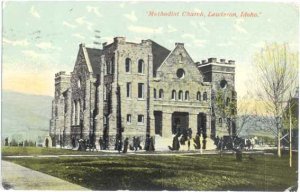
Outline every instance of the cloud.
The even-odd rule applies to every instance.
[[[38,18],[40,18],[40,16],[38,12],[37,11],[33,5],[30,10],[30,14],[35,17]]]
[[[92,28],[94,24],[86,20],[85,17],[79,17],[75,19],[75,22],[79,24],[80,25],[86,25],[88,30],[92,31]]]
[[[100,14],[99,9],[98,7],[87,6],[86,8],[89,13],[93,13],[97,15],[98,17],[102,17],[102,14]]]
[[[193,27],[197,29],[200,28],[203,30],[201,31],[209,32],[209,30],[206,26],[206,23],[203,21],[196,22],[194,21],[190,21],[190,23]]]
[[[132,25],[128,26],[128,30],[136,33],[140,33],[153,34],[161,34],[163,32],[163,28],[161,27],[157,28],[153,28],[141,26],[137,26]]]
[[[124,16],[128,19],[133,22],[136,22],[138,20],[136,16],[134,11],[130,11],[132,12],[129,14],[124,14]]]
[[[11,40],[4,38],[3,39],[3,43],[8,44],[14,46],[28,46],[29,44],[27,40],[28,39],[18,40],[13,41],[15,40]]]
[[[168,25],[167,28],[168,28],[167,31],[169,33],[176,32],[178,30],[176,28],[170,25]]]
[[[41,49],[56,49],[52,44],[51,42],[39,42],[41,43],[37,43],[36,46],[37,47]]]
[[[32,50],[23,50],[22,52],[24,56],[29,57],[33,59],[44,59],[45,58],[45,54],[41,54],[36,52]]]
[[[76,25],[71,24],[65,21],[63,21],[63,25],[70,28],[76,28]]]
[[[195,35],[186,33],[181,36],[184,38],[188,38],[195,39]]]
[[[78,33],[71,34],[73,35],[71,36],[76,37],[80,39],[84,39],[86,38],[82,35]]]
[[[100,39],[104,42],[107,42],[109,44],[113,42],[113,38],[115,37],[109,36],[105,36],[107,37],[103,37]]]
[[[206,40],[201,39],[197,39],[195,35],[193,34],[186,33],[182,35],[182,38],[189,39],[191,40],[188,40],[194,44],[194,46],[199,47],[204,47],[206,43]]]
[[[234,27],[238,32],[246,34],[248,33],[246,29],[240,25],[244,22],[244,19],[236,19],[236,21],[234,25]]]

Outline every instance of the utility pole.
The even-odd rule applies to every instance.
[[[95,36],[95,41],[93,43],[95,47],[99,47],[101,44],[100,40],[101,38],[100,33],[102,32],[99,30],[95,30],[95,32],[94,30],[95,34],[94,38]]]
[[[290,151],[289,166],[292,167],[292,131],[291,133],[292,129],[292,125],[291,112],[291,103],[290,105],[291,101],[291,96],[290,94],[289,107],[289,145],[290,149],[289,153]]]

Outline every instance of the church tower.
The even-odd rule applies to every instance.
[[[236,126],[235,122],[236,112],[236,104],[235,77],[235,61],[229,60],[227,63],[225,59],[220,59],[218,62],[216,58],[209,58],[208,61],[202,59],[202,62],[197,64],[199,70],[203,73],[205,82],[211,82],[211,95],[212,99],[211,106],[211,113],[212,119],[211,123],[212,133],[211,137],[215,138],[216,136],[220,137],[227,136],[236,136]]]

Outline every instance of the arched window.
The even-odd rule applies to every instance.
[[[183,92],[180,90],[178,94],[178,100],[183,100]]]
[[[186,91],[185,94],[185,100],[189,100],[189,91]]]
[[[130,72],[131,68],[131,59],[130,58],[126,58],[125,63],[125,70],[128,74]]]
[[[138,62],[138,73],[144,73],[144,62],[141,58]]]
[[[172,100],[176,100],[176,91],[174,90],[172,90]]]
[[[183,62],[183,56],[181,52],[179,55],[180,62]]]
[[[203,100],[206,101],[207,99],[207,92],[204,92],[203,95]]]
[[[201,94],[198,90],[196,97],[197,100],[200,101],[201,101]]]
[[[159,92],[159,99],[162,99],[163,97],[163,89],[160,89]]]
[[[226,106],[228,106],[230,102],[230,98],[227,98],[226,101]]]
[[[153,94],[154,99],[158,98],[155,96],[157,96],[156,93],[156,89],[154,87]]]

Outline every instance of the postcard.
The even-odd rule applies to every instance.
[[[1,174],[3,189],[22,190],[80,190],[111,191],[118,190],[147,191],[161,190],[183,191],[297,191],[298,173],[299,64],[299,4],[292,2],[249,2],[153,1],[2,1],[2,63]]]

